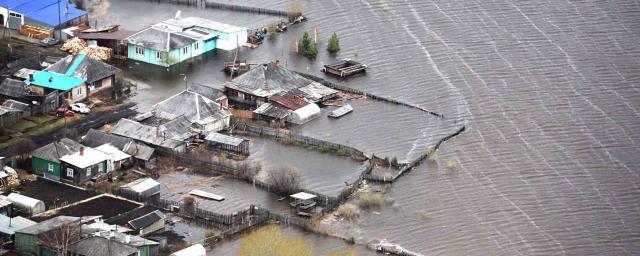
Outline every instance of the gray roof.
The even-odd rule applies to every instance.
[[[257,67],[224,84],[223,86],[261,97],[267,97],[311,84],[313,81],[305,78],[281,66],[277,67],[275,63],[271,62]]]
[[[71,76],[83,79],[88,83],[94,82],[116,74],[122,70],[98,60],[84,55],[83,59],[73,72]],[[83,55],[77,54],[79,55],[70,55],[53,64],[45,69],[48,71],[57,73],[61,74],[65,74],[72,65],[76,59]]]
[[[160,126],[160,131],[170,137],[174,139],[184,141],[188,140],[191,136],[191,122],[184,116],[180,116],[167,122]]]
[[[188,37],[170,32],[162,29],[154,28],[149,27],[143,30],[126,38],[127,41],[132,44],[166,52],[186,46],[191,44],[195,42],[196,40]]]
[[[32,156],[57,163],[60,163],[59,159],[66,155],[73,154],[79,151],[81,144],[77,142],[67,138],[63,138],[58,141],[55,141],[37,149],[32,152]]]
[[[197,93],[210,100],[215,101],[221,98],[225,98],[226,96],[222,90],[206,85],[192,83],[192,84],[188,89],[188,91]]]
[[[118,242],[104,237],[96,236],[92,236],[79,241],[70,245],[68,250],[73,253],[81,255],[102,256],[127,256],[138,252],[138,248],[133,246]]]
[[[29,109],[29,104],[9,99],[10,100],[6,100],[2,105],[4,107],[5,107],[21,111],[25,111]]]
[[[80,221],[81,217],[63,216],[59,216],[52,218],[36,224],[16,231],[16,233],[30,234],[34,235],[38,235],[72,223],[77,222],[79,229]]]
[[[13,72],[13,76],[25,80],[29,79],[29,75],[33,75],[38,72],[39,72],[38,70],[26,68],[21,68],[21,69],[14,73]]]
[[[24,97],[27,94],[26,89],[26,84],[22,81],[14,79],[9,78],[5,78],[0,85],[0,95],[16,98]]]
[[[205,124],[226,118],[232,114],[229,111],[223,108],[217,103],[197,93],[190,91],[182,91],[182,92],[171,97],[153,106],[153,111],[156,117],[172,120],[180,116],[184,116],[192,123]]]
[[[150,226],[155,223],[159,221],[163,221],[165,219],[165,215],[161,212],[157,210],[152,212],[138,218],[132,220],[127,223],[133,228],[136,229],[143,229]]]
[[[104,144],[110,144],[116,147],[122,151],[127,151],[127,150],[131,143],[135,143],[132,139],[112,134],[106,133],[100,130],[94,129],[90,129],[83,139],[83,144],[87,146],[95,148]]]
[[[36,222],[30,220],[22,217],[17,217],[11,218],[5,215],[0,215],[0,233],[8,234],[9,235],[13,235],[16,231],[36,224]]]
[[[255,110],[252,112],[254,113],[270,117],[277,119],[285,119],[291,112],[292,111],[288,109],[277,104],[267,103],[265,103]]]
[[[241,138],[230,136],[215,132],[210,132],[205,138],[205,140],[217,143],[229,145],[234,146],[238,146],[246,140]]]
[[[135,159],[140,159],[146,161],[150,160],[152,156],[155,151],[154,149],[145,145],[136,143],[127,153],[134,154]],[[131,152],[132,149],[133,151],[135,147],[135,153]]]
[[[156,127],[144,125],[132,120],[126,119],[121,119],[112,129],[111,133],[114,134],[130,138],[139,141],[153,145],[171,149],[174,149],[185,143],[182,141],[176,140],[171,137],[171,134],[163,134],[159,131],[160,127]]]

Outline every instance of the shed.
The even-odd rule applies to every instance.
[[[250,151],[249,150],[249,141],[250,140],[231,136],[215,132],[210,132],[205,138],[205,140],[210,147],[216,148],[238,153],[249,155]]]
[[[169,256],[204,256],[206,255],[206,251],[203,245],[199,244],[194,244],[194,245],[173,253]]]
[[[36,222],[30,220],[20,216],[11,218],[5,215],[0,215],[0,232],[1,234],[10,236],[14,235],[16,230],[19,230],[36,224]]]
[[[18,208],[31,214],[38,214],[45,211],[46,209],[44,202],[40,200],[15,193],[12,193],[7,196],[7,199],[11,202]]]
[[[157,210],[140,217],[139,217],[128,222],[129,226],[135,230],[139,231],[139,235],[144,235],[148,234],[164,229],[165,215],[158,210]]]
[[[298,125],[303,124],[311,120],[316,118],[320,115],[321,111],[318,105],[312,103],[293,111],[287,118],[287,121],[291,123],[298,124]]]
[[[274,122],[278,122],[284,125],[286,119],[292,111],[288,109],[277,104],[271,103],[265,103],[253,111],[253,115],[254,119],[265,121]]]
[[[120,170],[125,163],[132,157],[128,154],[119,150],[119,149],[114,146],[110,144],[104,144],[95,148],[95,149],[109,156],[109,160],[107,162],[107,171],[113,171]]]
[[[129,194],[136,198],[144,199],[160,194],[160,183],[151,178],[142,178],[121,186],[121,188],[124,192]]]

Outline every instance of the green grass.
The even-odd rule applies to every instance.
[[[380,207],[384,201],[384,197],[382,194],[378,193],[361,193],[359,196],[359,203],[361,207],[365,208]]]
[[[37,123],[27,120],[24,119],[19,122],[11,126],[10,129],[23,133],[28,129],[35,127],[38,125]]]
[[[65,128],[65,119],[66,121],[66,125],[68,126],[74,122],[79,120],[83,118],[83,115],[75,114],[75,115],[70,117],[60,118],[53,122],[42,125],[38,127],[27,132],[27,134],[34,136],[40,135],[53,130]]]
[[[26,119],[35,122],[39,124],[45,123],[57,119],[57,117],[56,116],[48,115],[38,115],[36,116],[32,116],[24,119]]]
[[[10,146],[20,141],[20,138],[11,138],[13,139],[6,140],[0,143],[0,149],[2,149]]]

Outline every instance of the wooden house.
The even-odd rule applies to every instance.
[[[82,145],[68,138],[63,138],[48,144],[35,150],[31,154],[31,159],[32,169],[35,173],[42,174],[47,178],[54,180],[60,180],[62,167],[60,160],[63,156],[73,154],[79,151]]]
[[[81,146],[79,151],[76,153],[64,156],[60,158],[61,166],[61,179],[72,181],[74,183],[83,183],[98,175],[105,174],[108,170],[107,164],[109,160],[109,156],[93,148]]]

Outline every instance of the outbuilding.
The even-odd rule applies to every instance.
[[[40,200],[15,193],[12,193],[7,196],[7,198],[14,206],[23,211],[33,215],[38,214],[45,211],[46,209],[44,202]]]
[[[160,183],[151,178],[142,178],[124,185],[120,187],[121,191],[129,196],[139,200],[143,200],[145,199],[154,197],[160,194]]]
[[[224,150],[242,154],[249,155],[250,151],[249,150],[249,140],[247,139],[240,138],[227,135],[215,132],[210,132],[205,138],[205,140],[210,147]]]
[[[169,256],[204,256],[206,255],[206,251],[203,245],[199,244],[194,244],[194,245],[173,253]]]

